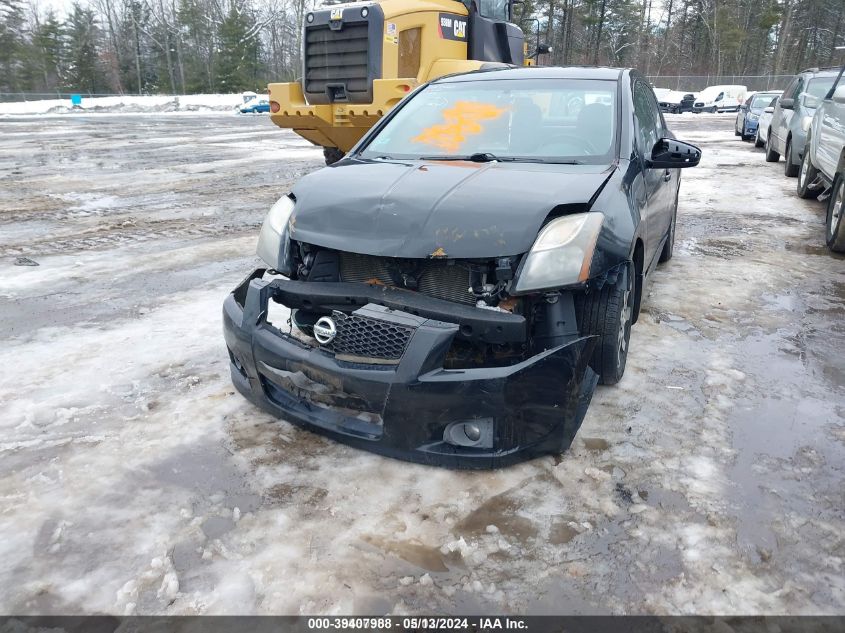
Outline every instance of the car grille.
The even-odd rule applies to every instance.
[[[413,269],[417,279],[417,289],[425,295],[467,305],[475,305],[476,299],[469,289],[469,272],[464,266],[437,260],[396,260],[406,262]],[[376,283],[393,286],[397,285],[390,271],[388,258],[350,253],[340,253],[340,277],[343,282]]]
[[[304,83],[306,93],[326,95],[328,85],[344,85],[346,96],[351,101],[355,101],[355,93],[367,94],[369,90],[368,65],[368,22],[345,24],[342,30],[331,30],[328,25],[316,25],[307,27],[305,35]]]
[[[414,333],[414,328],[355,314],[348,315],[335,310],[332,315],[336,325],[336,335],[330,345],[335,354],[362,360],[375,360],[390,363],[398,363]]]

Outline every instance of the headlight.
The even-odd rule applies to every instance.
[[[759,115],[754,113],[749,113],[747,117],[748,120],[751,121],[758,121],[759,119]]]
[[[529,252],[522,262],[515,279],[514,294],[521,294],[566,286],[585,281],[589,278],[592,257],[604,217],[602,213],[590,212],[561,217],[553,220],[543,227]]]
[[[810,128],[812,123],[812,117],[810,116],[806,116],[802,118],[801,122],[801,126],[802,130],[806,133]]]
[[[290,218],[294,209],[294,200],[288,196],[283,196],[272,206],[265,219],[260,232],[256,253],[270,268],[289,276],[291,272],[288,233],[288,227]]]

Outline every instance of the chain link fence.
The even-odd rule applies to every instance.
[[[0,102],[20,102],[44,100],[53,100],[57,99],[70,100],[72,94],[76,94],[80,95],[84,98],[97,97],[127,97],[150,96],[169,96],[167,95],[142,95],[130,93],[92,93],[83,91],[65,92],[54,92],[0,92]]]
[[[794,75],[770,75],[682,75],[650,75],[646,77],[655,88],[667,88],[679,91],[699,92],[709,86],[720,85],[745,85],[749,91],[773,91],[784,90]]]

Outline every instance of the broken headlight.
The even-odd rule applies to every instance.
[[[294,209],[295,201],[287,195],[281,198],[272,206],[265,219],[260,232],[256,253],[269,267],[286,276],[290,276],[291,270],[290,239],[288,239],[290,218]]]
[[[513,294],[522,294],[567,286],[586,281],[589,277],[592,257],[604,217],[603,213],[595,212],[564,216],[553,220],[541,229],[531,249],[522,262],[515,277]]]

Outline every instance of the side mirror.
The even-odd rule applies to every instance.
[[[693,167],[699,164],[701,156],[701,150],[697,147],[691,144],[671,138],[662,138],[655,145],[651,153],[651,157],[647,162],[647,166],[651,168],[661,168],[665,169]]]
[[[540,54],[547,54],[551,52],[552,52],[552,47],[544,43],[539,43],[537,49],[537,53]]]
[[[774,108],[773,106],[768,106],[770,107],[766,107],[764,110],[765,113],[772,113],[774,112]]]
[[[746,111],[749,109],[748,106],[749,105],[743,104],[738,108],[742,111]]]
[[[845,83],[838,86],[834,92],[832,96],[832,100],[838,103],[845,103]]]
[[[794,99],[790,98],[780,98],[779,104],[782,109],[793,110],[794,108]]]

